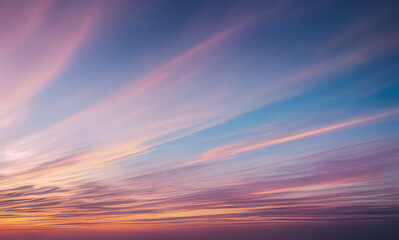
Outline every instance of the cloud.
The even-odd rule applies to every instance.
[[[324,100],[325,84],[330,89],[329,94],[336,94],[335,89],[348,87],[339,76],[356,71],[347,78],[357,82],[357,68],[363,70],[361,75],[368,75],[376,66],[365,69],[367,64],[389,55],[398,48],[398,32],[369,31],[370,27],[377,27],[385,20],[368,16],[360,22],[348,23],[343,31],[329,31],[301,36],[308,27],[295,30],[301,23],[284,22],[307,11],[290,12],[296,5],[283,2],[266,9],[239,8],[231,10],[235,15],[231,18],[217,10],[217,21],[212,19],[210,29],[192,28],[191,19],[179,14],[173,14],[195,37],[185,36],[178,26],[172,36],[152,34],[157,31],[158,12],[146,12],[145,22],[148,16],[157,17],[142,30],[151,33],[144,39],[161,37],[174,42],[164,50],[136,40],[137,29],[131,25],[133,7],[122,1],[113,13],[105,2],[61,3],[46,1],[27,3],[5,1],[0,5],[0,31],[0,102],[0,228],[15,227],[85,227],[95,225],[110,227],[140,224],[236,224],[297,221],[391,221],[398,217],[397,190],[398,140],[390,124],[398,112],[398,107],[383,96],[357,100],[351,96],[340,101]],[[348,139],[331,140],[310,146],[304,146],[307,138],[366,125],[352,136],[346,135]],[[47,96],[46,88],[57,79],[62,82],[58,87],[69,86],[77,95],[70,95],[65,98],[74,101],[57,104],[59,96]],[[129,56],[142,48],[153,53],[152,63],[138,64],[142,59]],[[270,105],[300,95],[310,99],[297,107],[297,97],[289,103]],[[92,85],[103,84],[97,76],[113,86],[98,92]],[[297,150],[268,147],[298,142]],[[101,39],[93,39],[97,25],[105,27]],[[80,51],[85,43],[93,43],[94,51]],[[309,42],[318,43],[307,52],[301,49]],[[137,77],[131,77],[140,73],[142,64],[151,69]],[[318,118],[324,113],[341,121],[329,120]],[[299,34],[287,40],[286,31]],[[63,107],[71,104],[77,109],[71,111]],[[82,66],[75,60],[82,55]],[[10,33],[6,40],[1,33]],[[129,75],[122,65],[129,66]],[[53,112],[39,116],[49,109]],[[360,112],[369,114],[358,118]],[[271,153],[263,154],[266,147]]]
[[[229,145],[219,147],[211,150],[206,153],[201,157],[186,164],[194,164],[213,159],[223,158],[230,157],[240,154],[252,151],[269,146],[283,143],[288,142],[315,135],[350,126],[355,125],[366,122],[396,114],[399,113],[397,109],[380,114],[355,120],[333,125],[313,130],[298,134],[293,135],[286,137],[281,138],[258,143],[246,144],[248,143],[237,143]]]
[[[76,53],[79,46],[88,36],[99,15],[99,8],[98,4],[84,6],[83,11],[77,14],[73,9],[62,11],[57,17],[58,25],[49,24],[46,19],[52,12],[52,4],[48,1],[40,1],[23,6],[7,1],[1,3],[5,8],[14,13],[11,22],[16,23],[8,25],[14,29],[12,31],[6,27],[5,31],[12,33],[5,35],[8,39],[0,38],[0,49],[6,49],[0,60],[4,65],[5,69],[1,71],[0,76],[2,88],[0,90],[0,118],[8,117],[11,121],[3,123],[0,127],[5,127],[16,121],[13,116],[18,117],[21,108],[25,107],[29,100],[37,94],[52,81],[54,81],[70,62],[70,60]],[[28,13],[27,19],[23,18],[27,11]],[[32,11],[27,10],[32,7]],[[24,19],[27,21],[20,21]]]

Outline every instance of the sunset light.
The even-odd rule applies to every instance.
[[[399,239],[399,1],[269,0],[0,0],[0,240],[102,240],[257,239],[324,239]]]

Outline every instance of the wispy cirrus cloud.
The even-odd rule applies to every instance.
[[[147,73],[143,76],[132,80],[93,105],[46,128],[11,145],[10,149],[36,149],[36,153],[46,151],[48,155],[64,142],[68,142],[79,137],[79,142],[93,142],[104,146],[105,150],[95,154],[97,163],[109,159],[108,154],[114,153],[113,159],[121,156],[135,154],[149,148],[140,145],[153,139],[188,127],[208,125],[210,120],[220,119],[223,114],[219,113],[221,106],[209,107],[209,103],[218,101],[227,96],[221,96],[216,92],[206,100],[199,95],[194,97],[187,102],[182,101],[190,92],[194,93],[199,87],[205,91],[209,89],[210,84],[195,78],[221,56],[214,56],[211,52],[220,48],[232,35],[239,34],[242,29],[256,20],[257,16],[248,18],[209,37],[199,44]],[[176,96],[170,96],[170,92],[174,92]],[[232,97],[234,93],[225,93]],[[41,142],[40,146],[35,146],[37,142]],[[89,126],[85,123],[94,122]],[[128,127],[134,124],[134,128]],[[129,138],[132,134],[135,138]]]
[[[12,17],[11,24],[7,25],[2,25],[2,30],[9,34],[3,34],[0,43],[0,49],[4,49],[3,53],[0,59],[2,63],[2,70],[0,74],[0,82],[2,87],[0,89],[1,102],[0,115],[3,120],[3,124],[2,128],[6,127],[14,121],[17,121],[16,117],[20,116],[21,109],[25,106],[31,98],[37,94],[47,85],[52,81],[65,69],[71,58],[75,53],[81,42],[85,40],[89,34],[91,29],[97,20],[99,13],[100,4],[93,4],[86,6],[82,9],[83,13],[73,13],[74,9],[68,9],[61,12],[57,18],[58,25],[51,24],[47,21],[52,14],[53,4],[49,1],[40,1],[35,4],[30,3],[26,5],[18,1],[14,3],[8,1],[2,2],[5,18],[10,19],[9,13],[17,12]],[[28,21],[21,21],[22,17],[26,11],[28,14]],[[28,9],[32,6],[32,10]]]
[[[0,229],[19,228],[110,227],[137,226],[144,224],[186,224],[191,225],[317,221],[392,221],[398,217],[397,191],[398,153],[396,75],[397,65],[393,60],[398,49],[398,32],[389,21],[394,15],[366,14],[360,11],[357,18],[340,18],[347,15],[346,9],[339,8],[340,14],[330,12],[321,6],[317,10],[292,2],[252,2],[227,5],[222,2],[182,4],[185,8],[184,14],[163,4],[149,2],[143,14],[137,14],[137,2],[119,1],[113,4],[95,1],[64,3],[60,1],[40,1],[29,3],[5,1],[0,4],[0,173]],[[319,24],[328,26],[322,31]]]
[[[281,138],[267,141],[255,143],[237,143],[229,145],[221,146],[217,148],[211,150],[199,158],[186,164],[194,164],[209,160],[211,159],[226,158],[243,153],[253,151],[260,148],[292,141],[311,136],[350,126],[355,125],[366,122],[396,114],[399,112],[396,108],[395,110],[390,111],[372,116],[350,121],[329,126],[293,135],[286,137]]]

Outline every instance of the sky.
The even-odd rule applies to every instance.
[[[237,232],[267,226],[270,239],[280,226],[289,226],[309,240],[309,224],[334,225],[364,224],[378,228],[382,232],[395,228],[399,222],[399,72],[399,4],[394,1],[326,1],[293,0],[266,1],[205,0],[197,1],[170,0],[122,1],[0,0],[0,236],[46,239],[43,235],[69,231],[73,234],[101,230],[110,232],[159,231],[150,239],[160,239],[163,231],[198,234],[204,228],[218,235],[233,227]],[[252,230],[254,240],[262,235]],[[355,234],[363,230],[351,228]]]

